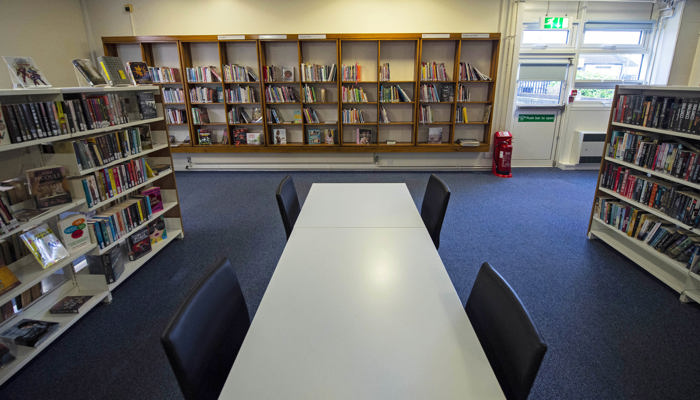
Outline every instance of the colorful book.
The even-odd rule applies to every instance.
[[[147,225],[151,245],[162,241],[167,238],[167,234],[165,221],[163,216],[161,216],[155,220],[151,222]]]
[[[63,259],[68,257],[69,253],[60,241],[55,235],[46,223],[43,224],[20,235],[20,237],[30,251],[35,257],[42,267],[45,269],[57,263]]]
[[[151,251],[151,245],[149,232],[147,227],[132,234],[128,239],[129,247],[129,251],[128,256],[129,260],[133,261],[143,256]]]
[[[2,56],[10,72],[13,87],[18,88],[50,87],[51,85],[37,66],[31,57],[21,56]]]
[[[0,295],[5,293],[20,285],[21,283],[14,273],[6,266],[0,266]]]
[[[286,128],[276,128],[274,129],[273,130],[273,143],[276,144],[287,144],[286,132]]]
[[[147,64],[143,62],[127,62],[127,71],[131,80],[133,85],[144,84],[148,84],[152,83],[152,79],[150,76]]]
[[[58,227],[63,244],[70,250],[90,243],[90,236],[87,229],[86,216],[80,213],[76,213],[68,216],[58,221]]]

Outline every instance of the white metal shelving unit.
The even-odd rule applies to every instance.
[[[69,257],[44,270],[32,255],[25,256],[8,266],[22,283],[0,297],[0,304],[6,303],[38,283],[51,281],[51,288],[14,315],[0,323],[0,333],[24,318],[58,322],[60,327],[35,347],[17,346],[16,359],[0,369],[0,386],[87,313],[101,302],[111,300],[111,291],[128,278],[175,239],[184,237],[176,185],[172,167],[172,160],[161,106],[157,107],[158,114],[156,118],[135,120],[107,127],[42,138],[19,143],[0,145],[0,167],[22,160],[22,174],[25,169],[46,165],[61,165],[66,167],[69,175],[80,177],[142,157],[148,157],[156,163],[168,163],[171,167],[135,186],[88,208],[83,188],[74,184],[71,188],[73,202],[50,208],[44,213],[22,224],[10,232],[0,235],[0,240],[9,238],[45,222],[56,232],[55,222],[58,216],[67,211],[91,211],[109,207],[141,189],[152,185],[161,187],[163,210],[156,212],[144,223],[106,248],[100,250],[95,242],[71,250]],[[38,145],[47,144],[118,131],[141,125],[148,125],[152,131],[153,147],[99,167],[80,170],[74,153],[38,153]],[[126,241],[129,236],[161,216],[165,218],[167,238],[153,245],[151,251],[137,260],[126,262],[124,271],[115,283],[107,284],[104,275],[90,275],[86,269],[76,272],[74,265],[88,254],[100,255]],[[11,104],[63,100],[65,94],[72,98],[84,94],[116,93],[132,97],[133,92],[150,91],[159,99],[160,94],[158,85],[142,86],[58,88],[27,90],[0,90],[0,104]],[[94,296],[75,314],[52,314],[48,311],[58,300],[71,295],[89,295]],[[0,178],[5,179],[13,177],[0,174]],[[4,172],[11,169],[0,168]]]
[[[605,142],[605,147],[588,229],[588,238],[596,238],[606,243],[680,294],[680,300],[684,302],[693,301],[700,303],[700,275],[690,272],[685,263],[680,262],[661,252],[644,242],[632,237],[610,225],[606,224],[595,212],[597,199],[602,196],[614,198],[662,219],[684,232],[695,234],[700,234],[700,229],[681,222],[660,210],[647,206],[601,186],[602,178],[607,164],[616,164],[636,171],[641,175],[652,176],[688,191],[700,192],[700,184],[691,182],[660,171],[653,170],[606,155],[610,143],[613,130],[638,132],[661,138],[662,140],[690,142],[700,148],[700,135],[684,132],[642,126],[614,121],[615,106],[620,95],[664,96],[700,99],[700,88],[653,86],[619,86],[616,90]]]

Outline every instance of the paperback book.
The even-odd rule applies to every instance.
[[[107,84],[104,79],[94,67],[92,63],[89,59],[74,59],[72,63],[76,71],[84,78],[86,82],[92,86],[101,85]]]
[[[442,143],[442,127],[432,127],[428,129],[428,142],[431,143]]]
[[[23,319],[0,335],[5,338],[13,340],[15,344],[26,346],[35,347],[47,338],[49,334],[58,328],[59,324],[55,322],[27,319]]]
[[[74,213],[58,221],[58,227],[63,244],[70,250],[72,250],[76,248],[90,243],[90,237],[87,230],[86,216],[81,213]]]
[[[20,235],[21,239],[43,268],[45,269],[68,257],[69,253],[60,241],[46,223],[43,224]]]
[[[157,116],[155,98],[153,92],[137,92],[138,106],[143,119],[149,119],[156,118]]]
[[[9,70],[14,89],[15,88],[25,88],[46,87],[50,87],[51,85],[46,79],[44,75],[31,57],[19,56],[2,56]]]
[[[59,166],[53,166],[26,170],[26,174],[31,194],[35,197],[36,204],[38,208],[45,208],[67,203],[71,202],[72,198],[65,177],[65,167]]]
[[[99,56],[98,59],[98,63],[101,68],[101,72],[106,81],[112,86],[121,85],[129,85],[131,81],[129,81],[121,60],[119,57]]]
[[[0,266],[0,295],[5,293],[20,285],[21,283],[14,273],[6,266]]]
[[[132,234],[128,239],[129,246],[129,250],[128,257],[131,262],[138,259],[151,251],[151,246],[149,232],[147,227]]]
[[[273,143],[276,144],[287,144],[286,132],[286,128],[274,128],[273,131]]]
[[[151,246],[167,238],[167,234],[165,220],[163,216],[161,216],[155,220],[151,222],[147,225]]]
[[[53,306],[49,309],[50,313],[57,314],[62,314],[79,313],[80,307],[86,303],[92,296],[89,295],[85,296],[67,296],[63,298]]]
[[[143,62],[127,62],[127,71],[131,80],[132,84],[136,85],[141,84],[148,84],[152,83],[147,64]]]
[[[123,273],[125,266],[125,246],[121,245],[118,245],[102,255],[87,255],[86,257],[88,266],[89,274],[104,275],[107,284],[114,283]]]

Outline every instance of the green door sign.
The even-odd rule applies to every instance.
[[[568,29],[568,22],[569,22],[567,17],[543,17],[542,25],[543,29]]]
[[[518,122],[554,122],[555,116],[554,114],[519,114],[518,118]]]

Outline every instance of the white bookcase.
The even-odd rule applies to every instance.
[[[8,265],[22,284],[0,296],[0,305],[7,303],[42,281],[42,295],[0,323],[1,333],[23,318],[59,322],[59,328],[35,347],[17,346],[16,359],[0,369],[0,385],[7,380],[88,312],[102,301],[112,301],[111,292],[173,240],[184,237],[177,190],[173,169],[169,168],[143,183],[88,208],[83,187],[74,184],[71,188],[72,202],[53,207],[47,212],[0,236],[0,240],[6,240],[40,224],[47,223],[57,235],[56,223],[59,215],[67,211],[100,211],[144,188],[155,186],[160,187],[164,210],[155,213],[141,225],[109,246],[102,249],[94,242],[70,251],[70,257],[44,270],[31,254]],[[26,169],[52,165],[63,165],[71,177],[85,176],[104,168],[113,167],[137,158],[146,157],[155,164],[172,164],[169,141],[163,116],[162,100],[158,86],[130,86],[126,87],[64,88],[51,88],[35,90],[0,90],[0,104],[14,104],[63,100],[84,95],[113,93],[130,98],[129,107],[137,111],[136,93],[145,91],[154,93],[157,105],[157,118],[141,119],[136,112],[129,122],[103,128],[81,131],[17,143],[0,145],[0,179],[8,179],[23,175]],[[75,155],[65,143],[71,144],[74,139],[100,135],[146,124],[151,130],[152,148],[99,167],[80,169]],[[165,218],[167,238],[153,245],[151,252],[134,261],[127,261],[123,272],[116,282],[107,285],[105,276],[89,274],[88,268],[82,268],[85,254],[100,255],[126,241],[129,236],[160,216]],[[71,295],[90,295],[94,296],[75,314],[52,314],[48,311],[59,299]],[[62,150],[52,153],[42,150],[40,145],[64,143],[53,148]]]
[[[691,105],[700,101],[700,89],[684,87],[646,86],[620,86],[616,89],[606,137],[604,152],[588,229],[588,238],[596,238],[608,244],[680,294],[680,300],[700,302],[700,275],[689,270],[688,261],[672,257],[673,239],[663,244],[663,239],[659,240],[655,249],[651,234],[643,236],[643,225],[630,218],[625,222],[623,213],[617,223],[600,208],[600,199],[607,199],[624,207],[637,208],[637,215],[645,213],[654,217],[679,234],[694,237],[700,233],[700,229],[691,221],[681,221],[660,195],[651,196],[646,200],[640,181],[657,182],[658,186],[673,188],[673,193],[680,191],[700,198],[700,184],[692,181],[693,162],[682,161],[700,149],[700,132],[692,133],[685,127],[692,126],[695,115],[700,116],[700,111],[691,107],[680,108],[683,103]],[[654,143],[658,143],[657,149],[664,143],[678,143],[687,154],[682,157],[680,150],[674,154],[674,159],[667,164],[673,174],[656,162],[662,151],[651,150]],[[633,175],[635,180],[625,188],[623,181],[626,172],[628,177]],[[614,132],[627,133],[626,139],[620,139],[616,144]],[[679,104],[677,109],[671,107],[670,98]],[[652,190],[651,194],[658,194],[661,189]],[[613,176],[609,168],[616,170]],[[641,145],[642,140],[649,144]],[[686,177],[682,171],[689,172]],[[633,139],[633,134],[640,139]]]

